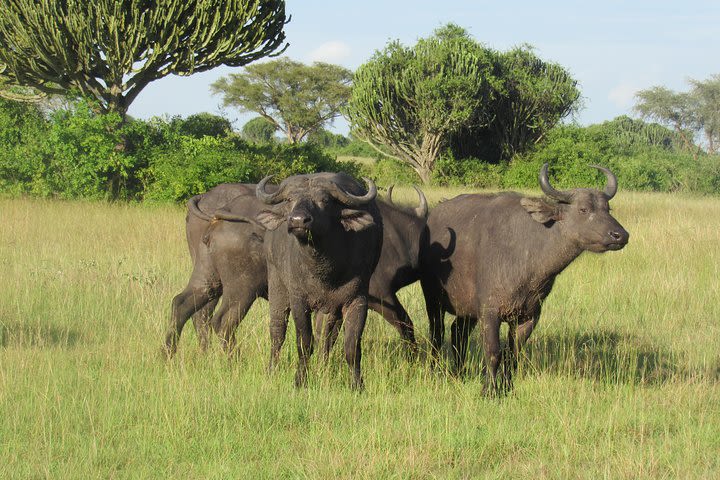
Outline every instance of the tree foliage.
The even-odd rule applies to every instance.
[[[212,85],[212,92],[223,95],[223,105],[238,107],[241,111],[257,113],[271,123],[287,137],[290,143],[298,143],[311,133],[326,125],[339,115],[340,109],[346,102],[349,95],[352,72],[340,66],[319,62],[309,65],[284,58],[245,66],[244,73],[234,74],[221,78]]]
[[[693,126],[695,122],[690,97],[687,93],[677,93],[665,87],[657,86],[644,90],[636,94],[636,103],[633,109],[644,118],[650,119],[673,128],[682,138],[686,149],[693,150],[693,144],[690,130],[694,130]]]
[[[276,52],[284,43],[285,2],[280,0],[96,0],[90,2],[75,0],[6,0],[0,10],[0,63],[4,68],[4,79],[12,84],[31,87],[48,94],[63,94],[70,90],[77,90],[85,96],[94,98],[105,112],[117,112],[123,120],[129,106],[149,83],[170,74],[185,75],[208,70],[220,65],[241,66]]]
[[[274,142],[274,136],[277,129],[275,125],[263,117],[259,116],[247,121],[242,128],[242,135],[244,139],[250,142],[260,144],[266,144]]]
[[[694,134],[703,135],[708,153],[715,154],[720,143],[720,74],[715,74],[708,79],[702,81],[690,79],[691,89],[687,92],[677,92],[662,86],[656,86],[637,92],[634,110],[644,118],[649,118],[674,129],[683,139],[684,144],[687,150],[693,152],[694,158],[698,159],[697,148],[693,141]]]
[[[431,37],[421,40],[412,48],[405,48],[397,42],[392,42],[357,71],[351,99],[347,111],[355,134],[376,146],[383,145],[398,159],[411,165],[426,183],[440,153],[447,146],[453,158],[475,157],[494,163],[510,160],[513,156],[529,149],[563,118],[577,109],[580,94],[576,82],[562,66],[539,59],[529,46],[522,46],[503,53],[483,46],[471,38],[465,30],[452,23],[435,31]]]
[[[716,74],[706,80],[702,81],[691,79],[690,81],[692,88],[690,92],[692,107],[695,113],[695,125],[696,129],[703,132],[708,146],[708,152],[712,154],[717,153],[718,145],[720,145],[720,74]]]
[[[184,119],[178,118],[174,118],[171,123],[177,128],[179,134],[196,138],[201,138],[205,136],[216,137],[224,137],[229,135],[232,130],[232,126],[229,120],[224,117],[205,112],[190,115]]]
[[[395,41],[391,42],[356,71],[352,93],[345,112],[351,123],[354,135],[377,147],[385,146],[395,158],[410,165],[425,183],[429,182],[431,173],[442,148],[446,146],[451,135],[472,121],[489,121],[478,114],[482,103],[490,100],[496,78],[493,73],[492,55],[470,39],[464,31],[455,25],[448,25],[438,30],[429,38],[420,40],[414,47],[408,48]]]
[[[451,149],[458,158],[471,156],[481,158],[491,163],[511,160],[514,156],[525,152],[542,139],[556,125],[564,118],[573,113],[579,108],[580,93],[576,82],[564,68],[557,64],[545,61],[536,56],[531,46],[525,45],[504,52],[498,52],[493,57],[495,61],[496,88],[489,102],[483,103],[478,113],[479,119],[490,118],[489,122],[478,120],[459,131],[452,139]]]

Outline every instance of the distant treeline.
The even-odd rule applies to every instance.
[[[0,99],[0,193],[64,198],[180,201],[222,182],[256,182],[269,173],[281,178],[294,174],[321,171],[345,171],[354,175],[369,175],[382,184],[418,184],[420,180],[411,168],[388,158],[358,140],[327,132],[318,132],[301,144],[291,145],[275,141],[256,144],[231,130],[228,120],[215,115],[203,114],[182,118],[122,121],[119,115],[99,113],[91,103],[80,100],[58,109]],[[541,163],[550,162],[554,184],[561,187],[590,185],[603,182],[587,164],[598,164],[610,167],[618,176],[624,189],[720,194],[720,158],[700,151],[688,151],[677,133],[664,127],[625,117],[611,121],[587,127],[564,125],[555,128],[529,153],[515,157],[509,162],[491,164],[479,158],[455,158],[449,150],[442,155],[432,179],[433,184],[494,188],[535,188],[538,174]],[[336,160],[345,156],[375,157],[375,161],[358,164]]]

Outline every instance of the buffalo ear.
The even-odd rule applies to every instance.
[[[271,210],[263,210],[257,214],[255,218],[261,226],[269,230],[273,230],[277,229],[280,224],[285,220],[285,216]]]
[[[367,211],[351,209],[343,209],[340,214],[340,221],[346,231],[361,231],[374,225],[374,219]]]
[[[539,198],[521,198],[520,203],[531,216],[534,220],[542,224],[545,224],[549,222],[559,220],[559,213],[556,207]]]

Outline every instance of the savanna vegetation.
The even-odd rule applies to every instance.
[[[636,111],[644,120],[621,117],[596,125],[578,126],[569,117],[580,107],[577,83],[562,66],[542,60],[528,45],[501,52],[485,47],[456,25],[446,25],[410,48],[392,41],[353,73],[327,64],[308,66],[282,59],[257,65],[250,62],[283,51],[284,1],[97,1],[93,3],[11,0],[0,15],[0,335],[0,478],[493,478],[712,478],[720,476],[720,328],[719,324],[720,180],[717,78],[693,81],[687,94],[656,87],[639,93]],[[229,359],[216,347],[201,355],[190,327],[185,328],[178,356],[168,362],[160,350],[172,296],[183,288],[191,267],[185,245],[182,200],[224,182],[255,182],[271,173],[280,178],[299,173],[341,171],[373,177],[382,188],[397,183],[395,198],[414,203],[416,194],[406,186],[421,181],[431,202],[478,189],[535,189],[540,164],[551,163],[554,184],[560,188],[597,185],[603,182],[586,164],[609,166],[619,177],[621,191],[613,201],[614,216],[631,232],[630,244],[621,252],[583,256],[560,275],[522,359],[514,391],[497,399],[483,396],[478,332],[472,336],[468,375],[459,379],[428,363],[425,305],[417,283],[400,292],[421,340],[418,356],[408,356],[394,330],[372,313],[363,340],[363,367],[367,391],[354,394],[338,348],[326,366],[313,363],[309,389],[292,388],[296,352],[291,328],[278,373],[268,377],[267,303],[259,300],[240,328],[240,358]],[[147,84],[169,74],[189,75],[218,65],[247,66],[242,74],[215,84],[227,104],[261,115],[239,128],[221,116],[204,113],[184,118],[132,119],[126,110]],[[352,131],[346,137],[324,129],[340,111],[348,117]],[[268,92],[252,82],[276,82],[276,102],[263,103]]]
[[[459,380],[427,363],[427,320],[417,284],[399,292],[414,319],[421,347],[418,359],[407,358],[396,331],[372,313],[363,339],[366,392],[358,395],[348,389],[349,375],[339,348],[334,351],[327,368],[312,362],[309,389],[292,388],[296,352],[291,328],[276,376],[265,375],[268,351],[267,304],[260,299],[240,327],[239,359],[228,360],[215,343],[207,355],[200,354],[192,327],[185,327],[178,356],[168,363],[160,353],[171,297],[182,289],[191,269],[183,232],[184,209],[175,206],[30,199],[1,199],[3,227],[0,233],[0,351],[0,477],[5,478],[112,478],[116,477],[263,478],[715,478],[719,472],[720,333],[719,329],[720,201],[714,197],[628,192],[622,188],[613,201],[614,214],[631,233],[630,244],[620,252],[585,254],[562,273],[544,307],[542,318],[523,356],[513,393],[498,399],[483,397],[478,332],[473,333],[469,375]],[[429,188],[431,206],[468,188]],[[409,188],[396,188],[396,200],[414,203],[416,194]]]

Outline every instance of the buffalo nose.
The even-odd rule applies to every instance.
[[[628,240],[629,235],[626,231],[622,230],[614,230],[609,232],[609,236],[614,240],[618,242],[622,242],[626,243]]]
[[[288,224],[289,228],[308,228],[311,223],[312,223],[313,219],[311,215],[301,215],[297,214],[289,216]]]

